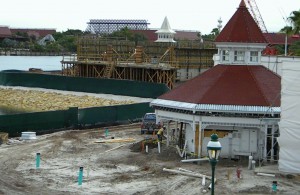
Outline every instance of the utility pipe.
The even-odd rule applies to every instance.
[[[186,169],[180,168],[178,168],[179,171],[190,172],[188,173],[192,173],[194,172]]]
[[[275,177],[275,174],[261,173],[257,173],[257,175],[264,176]]]
[[[211,180],[211,178],[212,177],[208,176],[198,173],[191,173],[183,171],[174,170],[165,168],[163,168],[163,171],[169,172],[173,173],[180,174],[184,175],[189,176],[200,178],[203,178],[204,175],[207,179]]]
[[[161,153],[161,146],[159,141],[158,144],[158,153]]]
[[[83,167],[80,167],[79,170],[78,181],[78,185],[82,185],[83,175]]]
[[[248,170],[251,170],[252,168],[252,163],[253,157],[251,156],[249,156],[248,166]]]
[[[40,153],[36,153],[36,169],[39,169],[40,167]]]
[[[205,161],[209,161],[209,158],[203,158],[199,159],[186,159],[180,161],[182,162],[194,162]]]

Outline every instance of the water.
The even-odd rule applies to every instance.
[[[62,56],[0,56],[0,71],[5,70],[17,70],[28,71],[30,67],[31,68],[36,68],[41,69],[45,71],[61,70],[61,65],[60,61],[62,60]],[[3,108],[0,107],[0,115],[2,115],[20,113],[20,112]]]
[[[28,71],[30,67],[31,68],[36,68],[41,69],[45,71],[61,70],[61,65],[60,61],[62,60],[62,56],[0,56],[0,71],[5,70],[17,70]]]

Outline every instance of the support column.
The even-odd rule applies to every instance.
[[[178,121],[176,121],[175,128],[175,143],[178,143],[178,139],[179,141],[178,136]]]
[[[199,121],[199,136],[198,151],[198,157],[201,158],[202,154],[202,140],[203,142],[202,137],[202,123],[203,122]]]
[[[274,141],[275,127],[273,123],[271,133],[271,162],[274,162]]]
[[[170,140],[168,139],[170,139],[169,132],[170,124],[169,126],[170,122],[171,121],[167,121],[167,128],[166,126],[167,132],[167,147],[169,147]]]
[[[194,154],[197,152],[197,146],[199,145],[195,145],[198,143],[196,143],[197,139],[196,141],[196,135],[195,137],[196,133],[196,129],[195,116],[193,116],[193,123],[192,124],[193,134],[194,132],[193,137],[193,144],[194,152],[193,150]]]
[[[264,126],[264,131],[265,135],[264,140],[264,146],[263,157],[264,161],[267,161],[267,142],[268,130],[268,126],[266,123]]]

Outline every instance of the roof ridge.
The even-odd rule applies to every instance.
[[[265,67],[266,66],[258,65],[261,66],[267,71],[271,73],[277,77],[281,79],[281,76],[278,74]],[[274,103],[279,96],[280,94],[281,96],[281,91],[279,91],[272,101],[270,107],[272,107]]]
[[[249,67],[250,66],[246,66],[248,71],[249,71],[250,74],[256,84],[255,86],[256,86],[262,95],[267,105],[268,104],[270,103],[264,93],[260,86],[260,84],[259,86],[256,78],[256,76],[255,78],[252,72]],[[273,105],[268,105],[271,106]]]
[[[218,75],[218,79],[215,79],[212,85],[209,89],[209,90],[206,91],[206,93],[211,92],[209,91],[214,90],[214,87],[222,77],[225,73],[226,72],[228,71],[228,66],[224,66],[226,67],[225,70],[224,69],[222,73]],[[219,66],[223,66],[221,65],[216,65]],[[203,98],[202,96],[201,100]]]

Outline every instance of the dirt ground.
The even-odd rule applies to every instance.
[[[211,168],[209,162],[193,163],[181,163],[182,158],[176,152],[174,145],[167,147],[164,143],[160,154],[155,144],[149,144],[149,152],[142,151],[141,141],[153,135],[140,135],[139,124],[108,127],[109,133],[105,139],[105,128],[82,130],[63,131],[45,135],[37,136],[37,140],[24,141],[16,139],[11,139],[9,144],[0,145],[0,194],[105,194],[146,194],[150,195],[169,194],[186,194],[190,195],[199,194],[210,194],[208,187],[211,181],[207,179],[203,187],[201,178],[186,176],[163,171],[163,168],[174,169],[183,168],[195,172],[211,176]],[[215,194],[300,194],[300,180],[298,176],[289,177],[278,175],[276,177],[258,176],[251,170],[247,170],[247,162],[220,159],[216,169],[216,175]],[[83,184],[78,186],[78,173],[81,166],[83,167]],[[40,168],[36,170],[36,152],[41,154]],[[272,192],[272,181],[278,181],[277,192]],[[240,166],[242,178],[237,180],[236,168]],[[133,138],[133,142],[117,142],[117,139]],[[96,143],[96,141],[111,140],[112,136],[115,142],[109,143]]]

